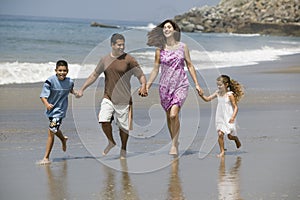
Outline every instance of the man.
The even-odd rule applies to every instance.
[[[103,150],[103,155],[106,155],[116,144],[113,137],[111,122],[114,114],[119,128],[121,141],[121,147],[120,158],[122,159],[126,158],[126,149],[128,138],[128,133],[131,128],[132,110],[131,88],[130,79],[132,75],[137,77],[141,85],[139,92],[139,96],[147,96],[146,83],[146,78],[137,61],[130,55],[124,52],[125,46],[125,39],[123,35],[117,33],[112,35],[111,40],[111,47],[112,49],[110,53],[102,58],[95,69],[87,79],[77,94],[77,98],[83,96],[84,90],[94,83],[101,73],[105,73],[105,83],[104,94],[99,114],[99,121],[102,125],[102,128],[108,140],[108,146]]]

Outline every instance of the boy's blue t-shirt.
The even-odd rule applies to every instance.
[[[54,106],[51,110],[46,110],[46,113],[47,117],[65,118],[66,114],[68,105],[68,96],[70,92],[73,89],[74,85],[74,81],[67,77],[63,80],[59,80],[56,75],[53,75],[46,80],[43,86],[42,91],[39,97],[43,97],[47,98],[48,102]]]

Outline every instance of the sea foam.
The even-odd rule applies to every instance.
[[[279,60],[280,56],[297,54],[300,53],[300,48],[284,48],[276,49],[272,47],[265,46],[260,49],[239,51],[208,51],[190,50],[191,59],[197,70],[213,68],[218,68],[239,66],[254,65],[263,61],[268,61]],[[16,83],[27,83],[44,82],[47,78],[55,73],[55,62],[39,63],[15,62],[6,62],[0,63],[0,75],[1,73],[0,85]],[[68,76],[74,79],[81,78],[87,78],[97,65],[97,63],[90,64],[80,63],[82,64],[74,63],[69,63],[69,72]],[[154,50],[148,50],[130,53],[137,59],[146,75],[151,72],[154,62]]]

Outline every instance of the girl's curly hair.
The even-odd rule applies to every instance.
[[[238,82],[230,78],[230,77],[226,75],[222,75],[217,78],[217,81],[222,81],[224,85],[228,84],[227,85],[230,91],[232,91],[234,96],[236,100],[236,102],[239,102],[244,95],[244,89],[242,85]]]

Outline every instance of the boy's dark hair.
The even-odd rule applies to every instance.
[[[56,64],[56,68],[60,66],[66,66],[64,67],[68,68],[68,63],[64,60],[58,60]]]
[[[111,37],[111,45],[115,44],[117,40],[121,40],[125,41],[125,37],[121,34],[117,33],[114,33]]]

